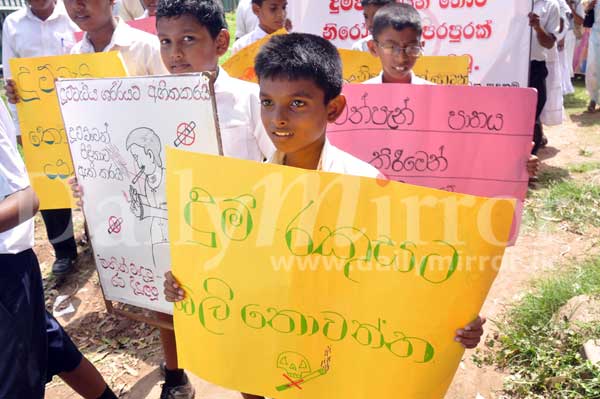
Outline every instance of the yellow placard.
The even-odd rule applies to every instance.
[[[455,330],[468,324],[477,315],[500,266],[513,215],[514,201],[481,198],[392,182],[319,172],[167,149],[167,196],[173,273],[186,290],[186,300],[176,304],[174,313],[179,365],[209,381],[239,391],[277,398],[348,399],[380,398],[435,399],[443,398],[463,354],[462,346],[454,341]]]
[[[68,143],[68,132],[65,132],[55,88],[55,79],[62,78],[119,77],[126,76],[126,71],[118,52],[92,54],[10,59],[10,65],[20,98],[17,107],[26,165],[32,185],[40,199],[40,209],[56,209],[73,207],[73,199],[66,180],[74,173]]]
[[[437,84],[454,85],[467,85],[469,82],[469,60],[468,56],[422,56],[417,61],[413,69],[414,73],[418,76],[422,78]],[[340,54],[343,66],[343,76],[346,83],[361,83],[378,75],[382,69],[380,60],[367,52],[339,49]]]
[[[242,49],[228,59],[222,66],[229,75],[235,78],[257,83],[257,79],[254,68],[254,61],[262,46],[268,42],[272,36],[276,35],[287,34],[286,29],[281,29],[261,39]]]

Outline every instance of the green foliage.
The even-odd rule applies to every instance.
[[[500,332],[499,336],[485,343],[488,349],[475,355],[476,362],[481,363],[494,364],[512,373],[505,382],[505,393],[516,399],[596,399],[600,398],[600,369],[584,359],[579,351],[586,340],[600,337],[600,323],[581,325],[574,329],[563,321],[552,320],[558,309],[570,299],[579,295],[600,295],[600,258],[596,258],[550,278],[534,283],[533,291],[528,294],[508,311],[503,321],[496,323]]]
[[[585,162],[587,163],[574,164],[568,165],[568,170],[573,173],[585,173],[596,170],[600,169],[600,162]]]

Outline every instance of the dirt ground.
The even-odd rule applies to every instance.
[[[83,242],[82,214],[75,211],[75,225],[80,254],[77,263],[77,271],[62,281],[58,281],[49,274],[53,258],[52,250],[45,237],[45,230],[39,217],[36,222],[36,252],[40,260],[44,277],[48,308],[52,310],[56,297],[63,294],[69,297],[59,310],[72,304],[74,312],[59,318],[75,342],[85,354],[98,368],[109,384],[121,398],[155,399],[159,397],[161,379],[157,364],[162,360],[158,331],[154,328],[106,312],[98,280],[87,243]],[[492,320],[497,319],[507,305],[522,296],[531,280],[551,273],[568,260],[582,258],[600,250],[600,230],[582,236],[559,228],[547,230],[523,229],[515,246],[508,249],[502,267],[484,306],[482,313]],[[545,129],[550,145],[541,152],[544,168],[566,173],[566,165],[600,160],[600,125],[593,126],[592,122],[600,119],[600,112],[593,115],[575,114],[561,126]],[[446,399],[502,399],[500,392],[505,374],[491,367],[478,368],[471,360],[472,352],[466,352]],[[197,393],[196,397],[209,399],[242,398],[239,394],[209,384],[192,376]],[[56,399],[77,398],[76,394],[56,377],[47,387],[47,398]],[[585,179],[594,179],[600,185],[600,172],[586,175]],[[487,324],[487,334],[495,334],[492,323]]]

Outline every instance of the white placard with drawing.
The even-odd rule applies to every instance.
[[[104,294],[107,299],[172,314],[172,305],[164,300],[163,289],[164,273],[170,268],[170,258],[165,187],[165,147],[169,146],[216,155],[222,153],[214,102],[214,94],[208,73],[192,75],[141,77],[132,78],[61,80],[57,82],[57,92],[77,178],[84,192],[83,207]]]

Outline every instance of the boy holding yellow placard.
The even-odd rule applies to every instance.
[[[231,51],[232,55],[255,42],[285,27],[287,14],[287,0],[252,0],[252,9],[254,13],[258,18],[258,25],[254,30],[235,41]]]
[[[214,86],[224,156],[260,161],[269,158],[274,150],[273,145],[267,136],[260,121],[260,105],[257,85],[229,77],[228,73],[217,65],[219,58],[226,53],[230,42],[230,38],[222,5],[216,0],[165,0],[160,2],[157,11],[157,34],[159,39],[162,60],[170,73],[175,74],[209,71],[217,74]],[[183,371],[178,366],[174,333],[170,330],[160,329],[162,345],[165,358],[164,370],[165,374],[165,383],[163,387],[164,398],[190,398],[194,396],[194,391]],[[75,180],[72,180],[74,196],[79,198],[83,195]],[[160,319],[170,321],[171,316],[158,313]]]
[[[314,35],[293,33],[288,35],[275,36],[263,47],[256,60],[255,68],[259,79],[262,122],[277,150],[269,162],[311,170],[317,170],[375,178],[381,175],[374,167],[332,146],[326,139],[326,124],[336,121],[346,106],[345,96],[341,95],[342,85],[342,71],[341,60],[335,47],[324,39]],[[479,343],[483,330],[484,319],[478,318],[463,329],[457,330],[455,340],[467,348],[474,348]],[[165,275],[164,292],[167,300],[173,302],[185,300],[185,293],[173,275],[169,272]],[[243,394],[246,399],[262,398],[254,395]]]

